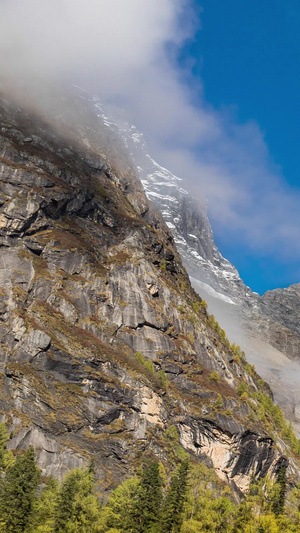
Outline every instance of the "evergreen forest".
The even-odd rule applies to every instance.
[[[5,448],[8,438],[4,424],[0,424],[0,465],[1,471],[0,494],[0,532],[7,533],[198,533],[206,532],[225,533],[287,533],[300,531],[300,487],[290,491],[287,498],[286,474],[284,464],[279,468],[275,482],[265,479],[258,482],[253,479],[245,498],[239,504],[227,485],[218,479],[214,471],[201,463],[193,463],[183,451],[174,463],[171,472],[167,472],[163,464],[149,457],[145,457],[135,476],[126,480],[107,496],[98,491],[93,462],[85,469],[70,470],[61,482],[53,478],[43,478],[37,464],[33,447],[15,455]]]

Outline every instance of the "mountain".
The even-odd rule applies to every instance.
[[[178,462],[184,451],[189,453],[193,461],[205,462],[239,494],[248,488],[251,477],[275,476],[281,464],[288,464],[289,479],[297,477],[299,444],[272,398],[268,385],[260,378],[235,346],[231,346],[225,334],[213,317],[208,315],[205,303],[192,287],[175,243],[186,250],[185,263],[190,255],[203,264],[203,277],[223,304],[237,307],[239,293],[248,294],[235,269],[211,246],[212,234],[205,215],[197,213],[197,221],[180,213],[185,242],[179,243],[180,233],[171,233],[175,219],[165,221],[146,197],[133,160],[116,130],[100,113],[98,103],[75,92],[72,97],[58,96],[59,112],[27,109],[3,96],[0,101],[0,290],[1,296],[0,319],[0,409],[11,435],[8,448],[17,449],[34,445],[39,463],[46,475],[62,476],[65,471],[94,459],[99,482],[105,490],[109,490],[134,471],[144,455],[157,456],[167,465],[173,460]],[[163,193],[155,190],[158,183],[169,192],[162,215],[173,205],[187,205],[190,197],[181,191],[177,177],[168,185],[169,174],[146,156],[143,184],[147,188],[148,167],[156,172],[149,196],[164,202]],[[229,296],[231,286],[236,286],[236,293]],[[135,142],[135,132],[131,130],[130,137]],[[225,285],[220,291],[219,280]]]
[[[149,155],[143,135],[133,126],[128,124],[119,113],[115,113],[113,120],[105,114],[97,99],[93,99],[107,127],[121,136],[136,166],[147,196],[159,210],[172,233],[177,247],[194,288],[208,303],[208,310],[214,314],[232,341],[241,345],[250,363],[255,365],[258,371],[271,385],[276,400],[300,433],[300,394],[298,384],[300,376],[300,366],[299,362],[300,346],[299,309],[300,284],[288,288],[269,291],[261,297],[244,284],[236,268],[223,257],[215,244],[211,227],[207,214],[206,201],[202,198],[196,198],[183,187],[183,181],[161,166]]]

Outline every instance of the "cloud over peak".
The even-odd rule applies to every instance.
[[[195,193],[207,197],[214,222],[232,239],[245,243],[258,254],[263,248],[271,254],[282,253],[287,259],[292,255],[300,258],[300,244],[296,235],[300,220],[299,207],[300,191],[290,189],[279,169],[271,161],[263,134],[255,122],[240,124],[232,110],[216,111],[205,101],[200,79],[195,80],[184,73],[176,60],[176,53],[188,39],[193,39],[199,24],[199,12],[193,10],[193,0],[79,0],[1,0],[0,5],[0,85],[9,82],[16,89],[34,92],[44,89],[48,83],[65,82],[79,83],[100,96],[104,103],[120,104],[131,119],[144,133],[152,152],[159,162],[187,181]]]

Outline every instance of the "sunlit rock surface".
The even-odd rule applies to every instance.
[[[105,114],[98,101],[94,98],[94,104],[99,111],[108,130],[113,131],[121,136],[137,168],[148,198],[157,206],[173,235],[184,265],[187,269],[193,287],[208,303],[208,308],[215,316],[227,333],[231,341],[240,344],[245,352],[250,363],[255,365],[258,371],[271,385],[274,396],[290,420],[294,422],[296,430],[300,433],[300,391],[299,387],[300,375],[300,328],[299,323],[300,283],[287,288],[269,291],[261,297],[244,284],[234,266],[222,256],[215,244],[207,212],[205,200],[190,193],[184,188],[184,181],[162,167],[149,155],[143,135],[133,126],[126,123],[121,115],[115,114],[114,121]]]
[[[164,436],[167,428],[174,427],[180,445],[196,460],[205,461],[216,469],[217,473],[238,491],[246,489],[253,474],[258,478],[267,474],[273,476],[289,451],[281,441],[276,446],[253,411],[237,392],[238,384],[245,383],[255,392],[260,379],[254,372],[251,376],[217,332],[209,324],[205,305],[192,288],[170,231],[161,216],[147,200],[133,164],[127,161],[125,147],[118,148],[120,141],[111,137],[112,146],[107,145],[105,123],[87,106],[86,114],[92,117],[83,123],[85,104],[75,99],[76,112],[69,130],[60,116],[46,122],[42,116],[28,113],[4,100],[0,101],[1,128],[0,133],[0,292],[1,296],[0,317],[0,410],[11,432],[10,448],[35,446],[39,463],[45,473],[60,476],[68,469],[86,464],[93,456],[103,488],[109,490],[132,472],[143,452],[155,455],[167,463],[170,451]],[[224,269],[238,280],[236,271],[224,259]],[[289,464],[289,475],[298,471],[293,459]],[[214,248],[211,261],[215,261],[218,253]]]

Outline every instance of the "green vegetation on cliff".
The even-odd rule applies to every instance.
[[[51,478],[42,480],[40,471],[37,467],[33,447],[15,457],[6,448],[7,437],[4,425],[0,423],[0,455],[2,459],[0,485],[0,532],[11,533],[202,533],[290,533],[300,531],[300,488],[293,489],[286,503],[286,468],[284,464],[279,467],[275,483],[266,478],[257,482],[254,478],[245,497],[238,505],[227,485],[218,479],[214,471],[203,464],[191,464],[187,456],[180,461],[172,472],[166,473],[163,465],[152,459],[146,458],[134,477],[129,478],[116,488],[108,497],[97,492],[97,482],[92,463],[89,468],[70,471],[61,482]]]

